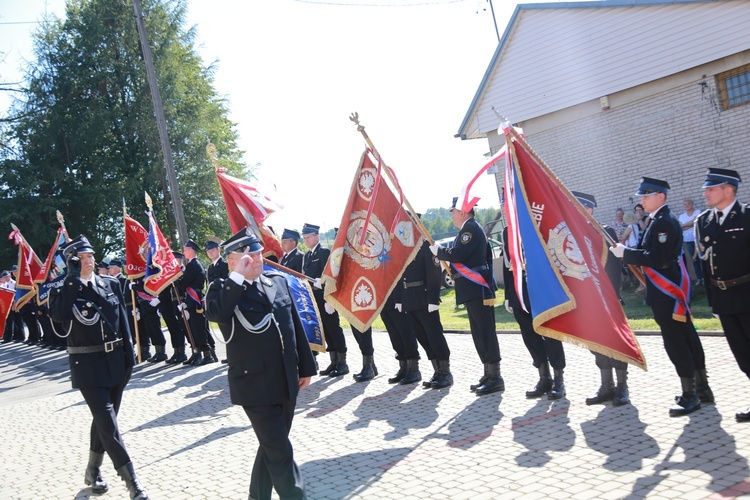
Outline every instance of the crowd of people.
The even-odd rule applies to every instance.
[[[202,249],[191,239],[183,245],[183,277],[156,297],[146,293],[141,282],[122,276],[122,262],[115,259],[100,265],[94,275],[95,251],[83,235],[71,241],[62,250],[68,270],[63,286],[50,292],[49,308],[29,304],[8,318],[4,340],[68,350],[73,387],[80,390],[93,416],[89,459],[84,479],[98,494],[109,489],[99,470],[106,452],[134,498],[147,499],[118,430],[117,419],[122,394],[137,361],[198,366],[218,362],[208,321],[216,322],[226,347],[231,402],[243,407],[260,442],[250,483],[250,498],[269,499],[274,488],[281,498],[305,498],[304,481],[294,460],[289,436],[297,394],[309,384],[312,376],[340,377],[349,373],[346,339],[337,312],[326,300],[321,277],[331,252],[320,243],[319,226],[306,223],[300,231],[284,229],[280,264],[309,278],[324,330],[329,363],[321,369],[305,335],[286,280],[276,272],[263,271],[262,242],[247,228],[222,242],[209,239],[202,248],[211,262],[206,270],[197,258]],[[625,277],[623,266],[638,266],[644,273],[645,301],[661,331],[666,352],[680,379],[681,391],[668,411],[670,416],[687,415],[715,399],[708,382],[704,352],[690,315],[690,281],[686,264],[694,265],[697,283],[704,283],[710,306],[719,318],[740,369],[750,378],[750,315],[746,307],[750,299],[750,208],[735,199],[741,176],[734,170],[710,168],[702,187],[708,208],[699,214],[692,200],[684,200],[685,213],[674,217],[667,204],[669,182],[644,176],[635,194],[641,198],[632,215],[617,208],[614,224],[603,227],[613,241],[605,268],[617,293]],[[381,312],[398,364],[398,371],[388,378],[389,384],[421,384],[436,391],[453,386],[449,349],[440,318],[441,265],[448,262],[454,270],[456,303],[466,308],[472,337],[483,373],[468,389],[481,396],[505,390],[494,310],[496,291],[491,252],[486,235],[474,218],[474,206],[453,199],[450,209],[458,234],[449,248],[425,242],[396,285]],[[514,287],[513,273],[526,271],[513,269],[506,257],[504,269],[505,307],[517,321],[540,380],[525,393],[528,398],[564,398],[565,353],[562,342],[538,334]],[[601,375],[600,387],[585,403],[621,405],[630,404],[626,363],[594,352]],[[352,376],[357,383],[377,377],[371,330],[351,330],[362,356],[363,368]],[[580,204],[592,215],[597,203],[593,195],[573,192]],[[431,377],[421,376],[419,345],[432,365]],[[15,268],[2,273],[0,287],[13,288]],[[173,355],[168,358],[162,320],[170,338]],[[750,410],[736,412],[737,421],[750,421]]]

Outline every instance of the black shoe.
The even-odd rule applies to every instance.
[[[228,362],[228,360],[226,359],[222,359],[221,362],[223,364],[227,364]]]
[[[614,396],[612,400],[613,406],[621,406],[625,405],[630,404],[628,387],[626,383],[618,383],[615,389]]]
[[[475,393],[477,389],[482,386],[487,382],[488,377],[485,375],[480,378],[480,379],[477,384],[474,384],[470,385],[470,391]]]
[[[373,356],[369,356],[365,355],[367,356],[363,356],[363,367],[361,372],[354,375],[353,377],[356,382],[362,382],[372,380],[377,374],[377,369],[374,364]],[[335,371],[338,375],[340,369],[344,369],[342,364],[341,367],[337,367]],[[329,376],[339,376],[337,375],[333,375],[333,371]],[[348,373],[348,366],[346,369]],[[342,375],[346,373],[339,373]]]
[[[441,389],[446,388],[452,386],[454,382],[453,377],[450,371],[450,367],[449,360],[439,360],[437,363],[438,369],[431,383],[430,387],[433,389]]]
[[[615,388],[614,383],[607,384],[601,385],[594,396],[585,399],[585,403],[588,405],[600,404],[612,401],[615,395]]]
[[[505,389],[504,381],[502,377],[488,377],[485,383],[478,387],[474,392],[478,395],[483,395],[490,394],[496,392],[503,392]]]
[[[204,352],[203,359],[196,365],[194,366],[201,366],[217,362],[210,353],[211,352]]]
[[[536,385],[532,390],[526,391],[525,396],[530,399],[540,397],[548,393],[552,387],[553,383],[552,378],[540,378]]]
[[[327,376],[331,374],[331,372],[335,370],[337,362],[338,357],[338,353],[335,351],[330,351],[329,353],[330,359],[330,363],[326,369],[319,371],[319,376]]]
[[[560,399],[565,396],[566,392],[564,382],[562,376],[555,376],[553,382],[552,388],[550,390],[547,395],[547,400],[556,400]]]
[[[407,370],[405,376],[399,382],[400,385],[408,385],[416,383],[422,380],[421,372],[420,372],[417,359],[408,359],[407,362]]]
[[[201,352],[199,351],[192,356],[191,355],[191,360],[187,360],[189,361],[183,363],[183,365],[187,365],[195,367],[196,366],[201,366],[203,363],[204,358]]]
[[[669,416],[682,416],[687,415],[701,408],[701,403],[696,393],[692,393],[688,394],[684,394],[675,398],[676,404],[669,408]]]
[[[84,481],[86,485],[90,486],[93,493],[96,494],[102,494],[108,492],[108,485],[101,475],[100,468],[103,462],[104,453],[98,453],[91,451],[89,453],[89,461],[85,473]]]
[[[399,369],[395,375],[386,381],[390,384],[394,384],[399,382],[403,379],[406,374],[406,370],[407,364],[406,360],[399,360]]]
[[[748,408],[748,409],[744,411],[738,412],[735,414],[735,418],[737,422],[741,422],[750,421],[750,408]]]

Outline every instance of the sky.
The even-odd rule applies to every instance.
[[[214,89],[227,100],[229,118],[235,123],[246,164],[257,165],[258,187],[284,207],[266,220],[279,233],[283,228],[300,229],[304,223],[319,225],[323,231],[339,226],[365,141],[349,118],[355,111],[385,163],[394,170],[406,197],[415,211],[450,206],[451,200],[485,163],[489,147],[486,139],[463,141],[455,137],[498,43],[489,0],[189,0],[188,24],[197,28],[196,47],[205,65],[216,64]],[[16,82],[32,57],[31,35],[44,11],[63,17],[65,0],[0,0],[0,83]],[[474,186],[481,199],[477,208],[500,207],[493,176],[485,175]],[[492,1],[498,30],[501,36],[517,4],[507,0]],[[6,93],[0,91],[0,115],[5,115],[9,102]]]

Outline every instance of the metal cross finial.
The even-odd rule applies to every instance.
[[[150,196],[149,196],[147,192],[145,192],[145,197],[146,203],[150,211],[151,209],[152,211],[152,200]]]

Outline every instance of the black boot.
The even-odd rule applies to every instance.
[[[554,368],[554,375],[552,387],[548,393],[546,397],[550,400],[555,400],[560,399],[565,396],[566,393],[564,384],[563,375],[563,370]]]
[[[211,346],[209,349],[210,354],[214,362],[219,362],[215,349],[215,347]],[[316,366],[316,370],[317,372],[317,368]]]
[[[601,377],[601,385],[594,396],[588,398],[584,401],[587,405],[600,404],[613,400],[615,393],[615,386],[613,380],[611,367],[606,369],[600,369]]]
[[[613,406],[622,406],[630,403],[629,396],[629,392],[627,382],[627,368],[623,369],[616,369],[617,381],[617,385],[615,389],[613,400]]]
[[[331,351],[329,352],[330,360],[331,361],[329,365],[326,369],[319,371],[319,375],[324,376],[328,375],[336,368],[337,360],[337,354],[339,354],[335,351]]]
[[[406,360],[399,360],[399,369],[397,373],[392,377],[387,380],[389,384],[394,384],[400,382],[406,374]]]
[[[432,384],[438,375],[439,368],[438,367],[438,361],[433,359],[431,362],[432,365],[434,370],[432,377],[428,380],[423,380],[422,385],[425,388],[431,388]]]
[[[145,361],[149,360],[152,356],[150,352],[150,346],[146,345],[142,345],[140,350],[141,354],[141,361]]]
[[[333,370],[329,373],[329,377],[335,377],[342,376],[349,373],[349,368],[346,361],[346,353],[338,352],[336,356],[337,361],[335,366]],[[374,375],[373,376],[377,375],[377,369],[372,362],[372,367]]]
[[[440,389],[449,387],[453,385],[453,377],[450,371],[450,365],[449,360],[437,360],[438,367],[438,371],[431,383],[431,389]]]
[[[173,356],[166,361],[167,364],[174,364],[174,365],[182,363],[188,359],[185,353],[185,349],[184,345],[175,349]]]
[[[549,369],[548,363],[544,362],[538,369],[540,378],[536,385],[532,390],[526,391],[525,395],[528,398],[538,398],[548,393],[552,387],[552,380]]]
[[[675,398],[676,404],[669,409],[670,416],[682,416],[687,415],[700,408],[701,406],[701,402],[695,390],[695,379],[681,377],[682,395]]]
[[[183,366],[199,366],[203,359],[201,351],[197,350],[193,350],[192,356],[182,363]]]
[[[715,402],[713,393],[711,389],[708,384],[707,373],[705,369],[701,370],[696,370],[695,375],[695,379],[696,391],[699,398],[702,403],[706,404]]]
[[[356,382],[362,382],[372,380],[377,374],[372,355],[363,355],[363,367],[361,372],[354,375],[353,377]],[[348,373],[348,367],[347,370]]]
[[[487,380],[474,391],[477,395],[484,395],[500,391],[501,392],[505,390],[504,381],[500,373],[500,362],[495,363],[487,363]]]
[[[104,453],[97,453],[93,451],[89,451],[89,461],[85,473],[85,484],[91,487],[92,492],[96,494],[102,494],[108,492],[108,484],[103,479],[101,475],[100,468],[103,462]]]
[[[155,353],[148,361],[151,363],[156,363],[166,361],[168,360],[165,349],[165,345],[155,345]]]
[[[416,383],[422,380],[421,373],[419,369],[419,359],[407,359],[407,369],[406,373],[404,377],[399,383],[401,385],[407,385],[411,384]]]
[[[477,389],[483,385],[484,385],[487,380],[488,376],[488,367],[489,365],[485,363],[483,366],[484,366],[484,373],[482,377],[480,378],[478,383],[470,385],[470,390],[475,393]]]
[[[143,489],[135,475],[134,468],[132,462],[129,462],[117,469],[118,475],[123,479],[130,494],[130,500],[148,500],[148,496]]]
[[[202,354],[202,360],[195,366],[202,365],[200,366],[210,364],[216,362],[211,352],[211,347],[207,347],[203,349]]]

